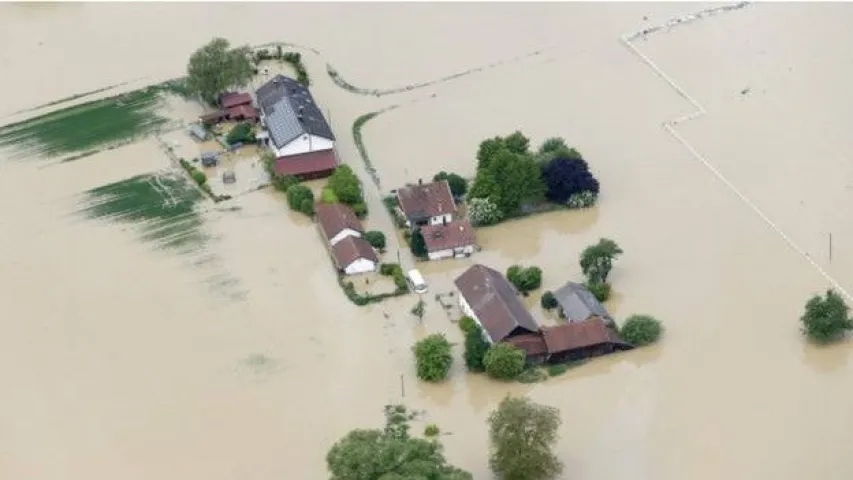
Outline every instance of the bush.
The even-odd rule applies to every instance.
[[[400,265],[395,263],[381,263],[380,266],[380,274],[386,276],[390,276],[394,274],[394,272],[401,269]]]
[[[432,382],[436,382],[445,379],[452,364],[453,358],[451,352],[451,345],[447,340],[443,334],[433,334],[416,343],[412,348],[416,358],[416,368],[418,377],[423,380]]]
[[[484,358],[491,345],[484,339],[482,329],[475,323],[465,334],[465,349],[464,356],[467,369],[472,372],[481,372],[485,370],[484,362]]]
[[[508,380],[516,378],[525,369],[525,352],[522,350],[508,343],[500,343],[492,346],[486,353],[483,359],[485,370],[491,377],[495,378]]]
[[[545,291],[542,296],[540,301],[541,307],[547,310],[550,310],[558,306],[557,300],[554,295],[552,291]]]
[[[296,74],[296,80],[301,84],[306,87],[310,86],[310,80],[306,69],[299,52],[288,52],[286,53],[280,54],[280,58],[291,65],[294,69]]]
[[[193,171],[191,173],[193,180],[199,185],[205,185],[207,181],[207,177],[204,172],[201,171],[193,167]]]
[[[351,207],[356,216],[360,218],[364,218],[368,212],[368,208],[365,202],[360,202],[351,205]]]
[[[243,121],[233,127],[226,137],[226,141],[230,146],[238,143],[251,143],[255,141],[255,136],[253,130],[252,125]]]
[[[355,204],[364,204],[360,181],[348,165],[339,165],[329,178],[327,185],[333,191],[340,201],[351,206],[355,209]],[[366,205],[364,208],[366,213]]]
[[[447,181],[452,194],[456,198],[463,198],[467,190],[467,182],[464,178],[457,174],[442,171],[433,177],[433,181],[438,181],[445,180]]]
[[[314,214],[314,197],[313,193],[309,187],[298,184],[290,187],[286,192],[288,204],[292,210],[298,211],[310,216]]]
[[[587,164],[584,160],[565,157],[555,157],[541,168],[542,177],[546,186],[546,198],[551,202],[563,204],[567,203],[572,196],[584,192],[590,192],[597,195],[600,189],[599,183],[589,171]]]
[[[503,219],[503,215],[495,204],[491,200],[484,198],[473,198],[468,201],[468,216],[473,226],[484,226],[496,224]]]
[[[804,313],[800,319],[803,325],[802,332],[813,341],[824,343],[838,339],[847,331],[853,329],[853,322],[848,315],[849,309],[840,295],[832,290],[827,290],[825,297],[815,295],[807,302]]]
[[[411,251],[413,255],[419,258],[428,258],[428,253],[426,243],[420,228],[416,228],[412,234],[409,242]]]
[[[558,376],[566,372],[570,367],[570,365],[566,363],[562,363],[558,364],[554,364],[548,365],[547,370],[549,375],[553,377],[554,376]]]
[[[513,265],[507,270],[506,275],[507,279],[523,294],[526,295],[527,293],[540,287],[542,279],[542,272],[540,268],[535,266],[526,268],[524,268],[518,265]]]
[[[427,424],[424,430],[424,436],[429,437],[433,437],[437,436],[440,432],[439,428],[436,424],[432,423],[428,424]]]
[[[475,328],[479,328],[475,320],[471,317],[467,316],[463,316],[458,323],[461,330],[466,334]]]
[[[663,327],[659,321],[651,316],[643,315],[631,315],[624,323],[620,332],[623,340],[636,346],[646,345],[654,342],[658,340],[663,331]]]
[[[609,283],[599,282],[587,282],[585,285],[586,287],[600,303],[608,300],[610,296],[611,292],[611,286]]]
[[[292,186],[300,183],[299,179],[292,175],[273,175],[271,180],[275,188],[280,191],[285,192]]]
[[[365,232],[364,239],[374,247],[374,248],[382,250],[386,247],[386,238],[383,232],[374,230]]]
[[[380,265],[380,274],[386,276],[392,276],[395,284],[397,294],[407,293],[409,290],[408,283],[401,266],[396,263],[384,263]]]
[[[590,191],[585,191],[571,195],[566,203],[569,208],[577,209],[580,208],[587,208],[593,206],[597,201],[597,194]]]
[[[338,203],[339,199],[332,189],[327,186],[322,189],[321,196],[321,203]]]

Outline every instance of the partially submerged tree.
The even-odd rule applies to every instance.
[[[600,187],[599,183],[589,171],[587,163],[582,158],[571,158],[564,156],[557,156],[544,165],[542,169],[542,175],[546,188],[546,198],[550,201],[556,203],[567,204],[572,196],[586,193],[594,198],[598,195]]]
[[[549,290],[544,292],[540,300],[541,307],[547,310],[550,310],[558,306],[558,302],[553,292]]]
[[[496,224],[503,219],[503,215],[494,203],[486,198],[473,198],[468,201],[468,216],[473,226],[484,226]]]
[[[612,264],[615,259],[623,253],[622,249],[612,240],[605,238],[601,238],[598,243],[586,247],[582,252],[580,258],[580,265],[583,273],[590,284],[607,282],[607,278],[612,268]]]
[[[328,180],[327,185],[335,194],[340,201],[351,206],[364,203],[361,187],[361,183],[349,165],[344,164],[337,167]]]
[[[484,358],[491,345],[485,339],[481,328],[475,322],[472,327],[465,331],[465,348],[464,357],[468,370],[474,372],[481,372],[485,370],[484,362]]]
[[[288,204],[291,209],[298,211],[310,216],[314,214],[314,196],[312,190],[307,186],[299,184],[296,184],[289,187],[286,192]]]
[[[536,157],[538,162],[543,165],[549,162],[556,157],[563,157],[573,159],[581,159],[582,157],[578,151],[568,146],[564,139],[560,137],[553,137],[545,140],[540,147]]]
[[[495,345],[491,346],[483,358],[483,364],[487,373],[494,378],[508,380],[513,379],[523,372],[525,365],[525,352],[511,344],[502,342]]]
[[[442,445],[438,441],[411,437],[409,423],[415,417],[402,405],[385,406],[385,416],[386,422],[384,430],[372,429],[355,429],[334,444],[328,452],[326,458],[327,467],[333,480],[393,480],[412,479],[435,480],[472,480],[471,474],[449,464],[444,457]]]
[[[434,176],[433,181],[447,180],[452,195],[456,198],[464,197],[467,191],[467,181],[458,174],[442,171]]]
[[[803,333],[816,342],[826,343],[838,339],[847,331],[853,329],[853,321],[849,316],[849,308],[839,294],[832,290],[827,290],[824,298],[816,294],[805,304],[805,311],[801,318]]]
[[[558,429],[561,423],[559,410],[553,407],[538,404],[525,397],[511,397],[507,396],[501,402],[496,410],[489,417],[491,450],[489,463],[492,470],[498,477],[508,480],[549,480],[557,478],[563,470],[563,464],[552,451],[558,439]]]
[[[416,358],[416,368],[418,377],[423,380],[435,382],[445,379],[452,364],[453,358],[451,352],[451,345],[447,340],[443,334],[432,334],[423,339],[415,344],[412,348]]]
[[[425,258],[428,256],[428,252],[426,244],[424,237],[420,228],[416,228],[412,233],[410,241],[410,246],[412,254],[419,258]]]
[[[371,230],[364,233],[364,239],[374,247],[374,248],[382,250],[386,247],[386,237],[384,233],[380,231],[376,230]]]
[[[422,320],[425,313],[426,304],[421,298],[415,305],[412,309],[410,313],[415,316],[420,320]]]
[[[207,44],[195,51],[190,57],[187,68],[186,88],[189,93],[198,95],[205,101],[212,104],[217,103],[219,94],[234,88],[239,88],[248,84],[253,75],[253,69],[250,59],[250,47],[231,48],[227,39],[216,37]]]
[[[519,265],[513,265],[506,271],[506,277],[519,291],[525,295],[531,291],[540,287],[542,279],[542,270],[538,267],[534,266],[525,268]]]
[[[663,332],[663,328],[660,322],[653,317],[646,315],[631,315],[624,323],[620,331],[621,337],[627,342],[637,346],[647,345],[656,342]]]

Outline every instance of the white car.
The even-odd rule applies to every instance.
[[[407,274],[407,281],[410,287],[415,293],[422,294],[427,293],[428,289],[427,285],[421,273],[416,269],[411,269]]]

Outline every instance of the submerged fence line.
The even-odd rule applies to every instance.
[[[621,42],[645,64],[671,86],[676,93],[692,105],[697,110],[684,116],[666,121],[661,125],[669,134],[685,147],[692,156],[700,162],[778,235],[795,252],[801,256],[837,291],[849,300],[853,301],[853,296],[836,280],[819,265],[811,256],[792,239],[753,202],[700,153],[681,135],[677,131],[675,127],[682,122],[699,118],[707,113],[704,107],[680,86],[671,76],[667,74],[654,62],[631,43],[638,38],[645,38],[650,34],[707,17],[717,13],[741,9],[747,7],[751,2],[741,2],[704,10],[672,19],[663,24],[648,28],[620,37]]]

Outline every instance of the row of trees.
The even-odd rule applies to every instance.
[[[547,139],[536,152],[530,149],[530,141],[521,132],[517,131],[505,137],[498,136],[481,142],[477,154],[477,171],[474,182],[468,193],[469,216],[474,224],[484,225],[496,223],[509,216],[515,215],[544,201],[578,207],[592,206],[595,202],[601,186],[588,169],[588,165],[579,152],[567,146],[566,142],[560,138]]]
[[[327,453],[326,461],[332,480],[398,480],[409,479],[432,480],[469,480],[474,478],[470,473],[452,465],[445,458],[442,444],[434,436],[439,430],[433,423],[426,426],[424,439],[411,434],[411,422],[418,420],[419,413],[409,411],[404,405],[390,405],[385,407],[385,429],[355,429],[336,442]],[[503,479],[544,480],[556,479],[565,467],[553,451],[558,439],[558,432],[561,422],[559,409],[535,403],[527,397],[514,397],[506,396],[488,418],[490,446],[489,466],[498,477]]]

